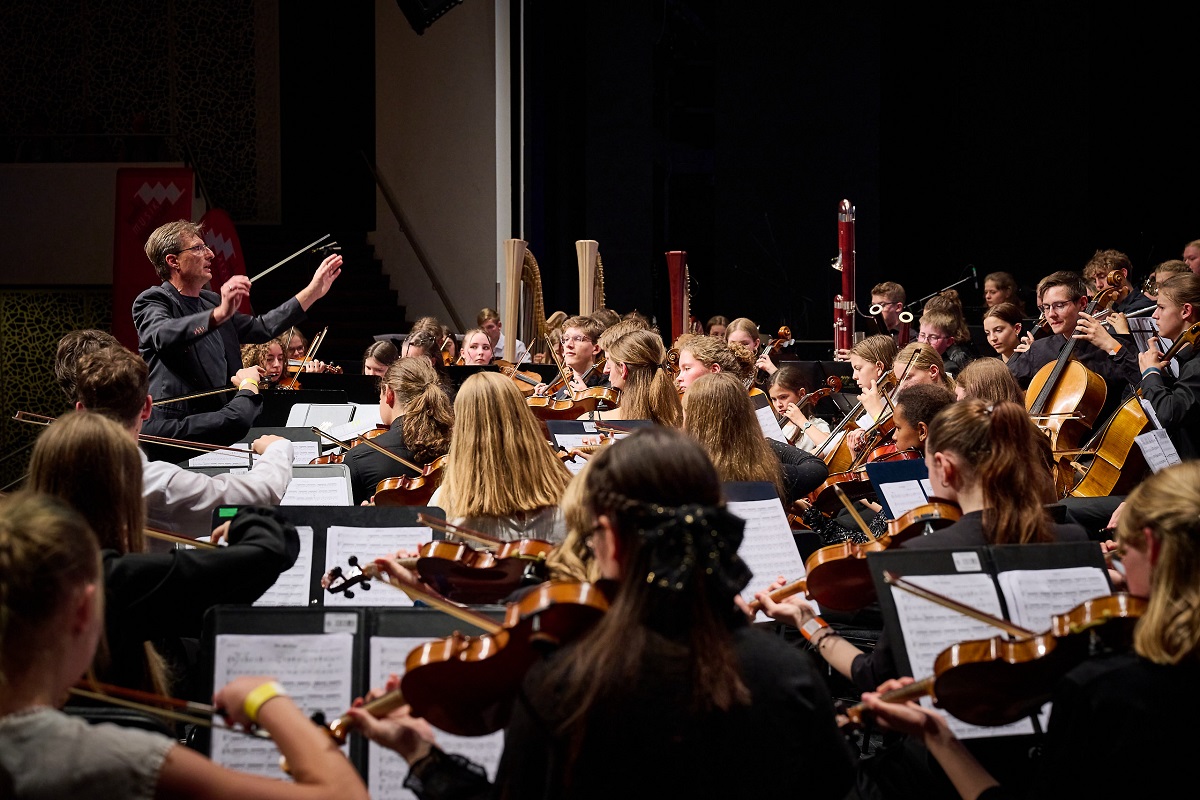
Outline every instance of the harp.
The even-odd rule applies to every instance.
[[[505,243],[505,299],[502,319],[512,325],[513,336],[528,344],[529,354],[545,351],[546,321],[540,272],[536,259],[529,250],[527,241],[519,239],[508,239]]]
[[[603,265],[598,250],[598,242],[594,240],[576,240],[576,246],[579,280],[580,315],[588,315],[605,305]]]
[[[672,341],[676,340],[685,333],[703,333],[703,327],[691,313],[690,304],[690,277],[688,272],[686,251],[666,251],[670,294],[671,327]]]

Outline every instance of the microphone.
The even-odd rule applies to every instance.
[[[976,268],[974,265],[970,265],[974,281],[974,287],[977,291],[979,288]]]

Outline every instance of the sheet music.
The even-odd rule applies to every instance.
[[[1065,613],[1086,601],[1111,594],[1111,588],[1105,573],[1097,567],[1075,567],[1034,570],[1010,570],[999,573],[997,578],[1009,611],[1009,619],[1021,628],[1041,633],[1049,630],[1053,616]]]
[[[249,455],[241,455],[225,450],[218,450],[191,458],[187,464],[191,467],[222,467],[247,468],[249,461]],[[314,440],[292,441],[293,453],[293,464],[308,465],[319,453],[319,443]],[[229,446],[249,453],[250,443],[240,442]]]
[[[787,443],[773,408],[769,404],[761,408],[757,408],[755,413],[763,433],[764,437]]]
[[[314,532],[312,526],[296,526],[300,543],[300,551],[296,561],[292,567],[280,574],[275,583],[254,602],[253,606],[290,606],[307,607],[309,599],[313,550]]]
[[[893,586],[889,587],[897,610],[905,646],[914,678],[920,680],[933,674],[936,657],[946,649],[963,641],[994,638],[999,632],[994,627]],[[1002,617],[1000,597],[990,575],[984,572],[957,574],[906,576],[908,582],[958,601],[993,616]],[[1033,733],[1033,725],[1027,718],[1006,726],[984,727],[969,725],[946,713],[951,728],[961,738],[978,738]],[[921,702],[931,708],[932,701],[925,697]]]
[[[754,599],[754,593],[762,590],[781,574],[790,583],[806,576],[805,568],[781,502],[777,497],[773,499],[729,502],[728,510],[745,521],[744,538],[738,553],[754,575],[741,594],[748,603]],[[761,610],[756,618],[758,622],[771,621]],[[810,601],[818,613],[816,601]]]
[[[1181,459],[1166,431],[1161,429],[1146,432],[1135,437],[1135,443],[1139,446],[1148,465],[1155,474],[1166,467],[1181,463]]]
[[[915,480],[911,481],[899,481],[880,484],[879,488],[894,520],[918,506],[928,502],[927,493],[923,487],[925,482]]]
[[[361,565],[368,563],[375,558],[391,554],[400,549],[415,553],[421,545],[430,541],[433,535],[429,527],[381,528],[369,528],[329,526],[326,536],[326,573],[336,565],[347,571],[351,556],[356,557]],[[413,606],[413,601],[408,595],[387,585],[380,585],[378,581],[372,581],[373,589],[363,591],[361,586],[354,587],[355,597],[349,599],[340,593],[325,593],[324,606],[385,606],[392,607]]]
[[[402,786],[410,768],[403,758],[393,750],[369,742],[367,752],[368,765],[367,786],[372,798],[379,800],[414,800],[417,796]],[[414,649],[428,642],[429,638],[411,637],[384,637],[376,635],[370,640],[370,686],[383,687],[390,672],[403,677],[407,655]],[[444,752],[458,754],[484,767],[490,779],[494,781],[504,745],[503,730],[481,737],[468,737],[458,736],[435,729],[438,745]]]
[[[320,710],[329,719],[337,719],[353,702],[352,666],[353,636],[348,633],[269,635],[224,634],[216,636],[213,685],[219,689],[234,678],[249,675],[274,676],[287,690],[293,701],[308,715]],[[276,779],[291,780],[280,768],[278,750],[273,742],[218,730],[213,730],[211,757],[214,762],[231,769]],[[341,749],[348,755],[348,745]]]
[[[353,504],[349,486],[345,477],[333,477],[307,478],[294,476],[289,483],[284,496],[280,501],[281,506],[297,505],[302,506],[349,506]]]
[[[248,467],[250,462],[250,443],[240,442],[228,446],[242,451],[246,454],[235,453],[228,450],[216,450],[193,457],[188,460],[188,467]]]
[[[330,404],[306,403],[296,403],[291,406],[285,427],[319,427],[323,430],[331,430],[334,426],[346,424],[353,419],[356,407],[352,403]]]

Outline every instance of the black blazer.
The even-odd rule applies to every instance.
[[[214,328],[210,326],[211,310],[220,305],[220,295],[204,289],[200,293],[202,312],[189,313],[178,290],[169,281],[139,293],[132,306],[135,327],[139,338],[139,350],[150,368],[150,393],[156,399],[182,396],[227,387],[231,376],[242,368],[240,348],[242,343],[265,342],[307,317],[294,296],[277,308],[256,317],[238,313],[227,322]],[[210,398],[161,406],[162,416],[181,417],[197,411],[216,410],[227,400],[218,397],[209,402]],[[220,336],[224,358],[218,363],[204,363],[193,345],[210,335]]]

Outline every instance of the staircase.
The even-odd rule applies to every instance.
[[[310,340],[327,325],[328,332],[316,358],[356,370],[364,352],[378,334],[407,332],[411,325],[405,318],[406,310],[398,301],[398,292],[389,288],[389,281],[364,232],[329,230],[315,231],[269,226],[241,226],[238,230],[248,276],[253,277],[308,244],[327,234],[340,245],[344,263],[341,273],[326,296],[314,303],[300,328]],[[254,310],[261,313],[276,307],[305,287],[326,254],[305,252],[256,281],[250,294]]]

